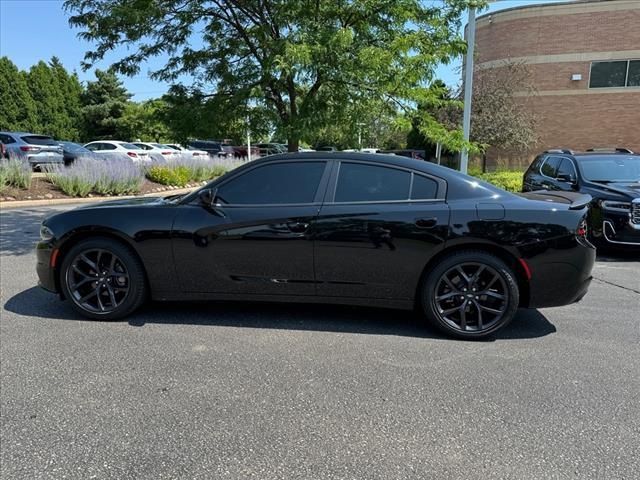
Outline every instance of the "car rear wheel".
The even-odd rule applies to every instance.
[[[445,333],[459,338],[478,339],[489,336],[508,324],[515,314],[519,301],[519,292],[513,271],[498,257],[482,251],[464,251],[452,254],[442,259],[425,277],[422,287],[422,308],[430,323]]]
[[[140,261],[128,247],[114,240],[105,238],[83,240],[76,245],[65,255],[61,270],[61,284],[64,296],[71,301],[74,309],[83,315],[93,319],[112,320],[127,316],[139,307],[146,298],[146,285],[143,267]]]

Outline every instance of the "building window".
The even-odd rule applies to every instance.
[[[634,87],[640,86],[640,60],[625,60],[623,61],[592,62],[589,88]]]

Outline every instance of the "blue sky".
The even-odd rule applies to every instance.
[[[0,0],[0,56],[8,56],[20,69],[27,69],[40,60],[48,60],[54,55],[59,57],[67,69],[77,71],[81,81],[94,79],[92,71],[83,72],[80,67],[80,63],[86,50],[91,49],[91,44],[77,38],[78,30],[71,29],[68,24],[68,17],[62,7],[62,0]],[[137,76],[123,78],[125,86],[133,95],[134,100],[142,100],[159,96],[167,90],[168,85],[148,79],[148,72],[163,65],[163,59],[155,59],[144,66]],[[460,61],[447,66],[441,66],[437,72],[438,76],[451,86],[458,83]],[[489,10],[481,13],[524,5],[549,2],[553,0],[499,0],[492,3]],[[118,58],[117,50],[97,67],[104,68],[109,65],[109,61]]]

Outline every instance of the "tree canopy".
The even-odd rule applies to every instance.
[[[417,0],[212,0],[196,2],[181,0],[144,1],[106,0],[67,0],[64,7],[71,13],[70,24],[82,29],[81,37],[96,45],[85,56],[85,67],[91,66],[117,47],[126,46],[130,52],[112,65],[115,71],[129,75],[137,74],[146,60],[159,56],[167,59],[165,65],[152,73],[153,78],[173,82],[188,78],[193,92],[213,98],[221,98],[230,109],[264,108],[271,112],[288,141],[290,150],[296,150],[301,137],[318,123],[328,125],[337,109],[331,106],[360,102],[363,98],[374,99],[400,110],[412,108],[430,96],[428,85],[438,64],[445,63],[465,51],[465,43],[458,33],[462,12],[471,4],[477,5],[485,3],[478,0],[445,0],[436,3]],[[423,122],[422,129],[435,128],[439,124],[435,120]]]

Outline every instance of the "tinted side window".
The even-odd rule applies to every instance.
[[[549,157],[543,164],[541,168],[541,173],[547,177],[556,178],[558,168],[562,158],[554,157]]]
[[[575,169],[571,160],[566,159],[562,159],[562,162],[561,162],[557,172],[557,176],[561,174],[569,175],[570,177],[575,178],[576,178],[576,173]]]
[[[106,143],[101,143],[99,149],[104,150],[116,150],[117,148],[115,145]]]
[[[409,188],[412,175],[408,172],[391,168],[355,163],[341,163],[335,195],[335,202],[374,201],[384,201],[405,200],[409,199]]]
[[[10,144],[15,143],[15,141],[11,136],[2,134],[4,135],[0,135],[0,141],[5,144]]]
[[[258,167],[233,179],[221,187],[218,192],[218,198],[222,203],[231,204],[286,204],[313,203],[325,166],[325,162],[292,162],[290,163],[279,163]]]
[[[435,199],[437,194],[438,184],[435,180],[418,175],[414,174],[413,179],[413,184],[411,194],[411,199],[415,200],[426,199]]]

